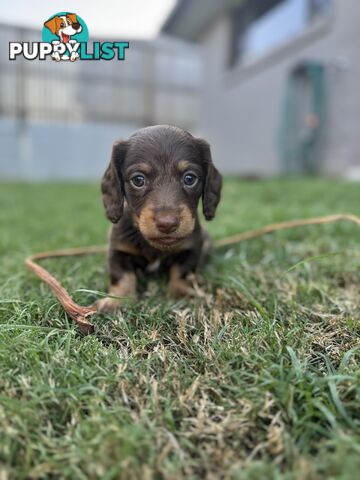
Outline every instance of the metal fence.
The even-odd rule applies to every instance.
[[[199,55],[195,48],[170,39],[159,38],[151,42],[129,40],[130,44],[125,61],[95,61],[55,62],[51,59],[30,61],[20,58],[15,61],[8,60],[9,41],[28,42],[41,41],[40,32],[36,30],[0,25],[0,179],[19,179],[32,180],[61,179],[78,180],[99,178],[105,168],[114,140],[127,137],[141,126],[163,123],[174,124],[190,130],[196,129],[198,118],[198,107],[201,70]],[[118,38],[113,41],[128,40]]]
[[[159,39],[151,42],[137,41],[130,41],[130,48],[126,51],[126,61],[95,61],[55,62],[51,59],[30,61],[19,58],[15,61],[8,61],[8,41],[29,42],[41,41],[40,31],[4,25],[0,25],[0,116],[23,118],[30,120],[45,120],[67,122],[97,122],[151,124],[158,123],[175,123],[191,128],[197,120],[198,110],[198,91],[200,83],[200,63],[197,51],[193,48],[169,39]],[[105,41],[93,38],[92,41]]]

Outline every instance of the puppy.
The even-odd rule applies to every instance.
[[[63,16],[56,16],[44,23],[44,26],[48,28],[51,32],[59,37],[60,41],[53,41],[52,44],[67,43],[76,43],[75,40],[71,40],[71,36],[79,33],[82,31],[82,27],[78,21],[76,15],[77,14],[68,13]],[[59,52],[55,52],[52,54],[52,58],[57,61],[60,61],[61,59]],[[76,52],[72,52],[70,58],[71,61],[75,61],[80,55]]]
[[[111,231],[108,258],[110,274],[110,295],[135,299],[137,287],[137,278],[140,272],[149,272],[161,269],[169,273],[169,291],[176,296],[194,294],[186,277],[203,264],[210,250],[211,244],[208,236],[200,224],[197,209],[200,198],[202,198],[203,214],[208,221],[214,217],[221,193],[222,178],[212,161],[209,144],[176,127],[165,125],[160,125],[140,129],[126,141],[120,141],[114,144],[110,162],[103,177],[101,185],[103,202],[107,218],[114,224]],[[107,297],[98,302],[98,310],[110,312],[115,310],[121,305],[121,300]]]

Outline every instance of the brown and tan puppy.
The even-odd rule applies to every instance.
[[[194,137],[189,133],[173,126],[161,125],[141,129],[131,136],[129,140],[114,143],[111,159],[103,178],[101,186],[106,215],[113,225],[110,237],[109,254],[110,286],[109,293],[116,296],[135,298],[137,288],[137,276],[140,271],[166,270],[169,275],[169,288],[172,295],[180,296],[193,293],[186,277],[204,262],[210,250],[210,239],[200,225],[197,209],[200,198],[202,198],[203,212],[207,221],[212,219],[220,199],[222,180],[221,176],[213,164],[209,145],[206,141]],[[119,307],[121,300],[108,297],[99,301],[99,311],[113,311]]]
[[[69,43],[71,36],[81,32],[82,28],[75,14],[69,13],[61,16],[56,16],[44,23],[44,26],[48,28],[52,33],[58,36],[60,41],[64,43]]]

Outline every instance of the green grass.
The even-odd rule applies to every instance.
[[[175,301],[166,298],[164,278],[152,277],[137,304],[116,315],[94,318],[96,333],[84,338],[64,313],[46,287],[22,263],[29,253],[45,250],[105,243],[108,227],[102,209],[97,185],[0,185],[0,479],[25,478],[110,479],[193,478],[270,479],[352,479],[360,466],[360,372],[359,368],[360,228],[348,222],[278,232],[225,250],[217,250],[199,278],[200,299]],[[276,221],[344,212],[359,214],[360,186],[337,181],[277,180],[249,183],[227,180],[218,216],[207,226],[215,239]],[[44,261],[81,304],[94,302],[95,295],[80,289],[105,291],[107,281],[104,255],[79,258]]]

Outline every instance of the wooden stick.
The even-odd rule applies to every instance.
[[[95,305],[86,307],[78,305],[71,297],[65,288],[61,285],[59,281],[44,268],[35,262],[37,260],[42,260],[47,258],[64,257],[99,253],[103,253],[107,251],[107,247],[103,246],[99,247],[74,248],[62,250],[44,252],[30,256],[25,262],[26,266],[30,269],[42,280],[47,283],[60,303],[68,314],[78,325],[81,331],[86,334],[93,333],[94,329],[93,325],[87,321],[87,317],[97,312],[97,309]]]
[[[91,246],[82,248],[74,248],[38,253],[27,258],[25,262],[26,266],[30,269],[42,280],[47,283],[62,306],[67,313],[77,324],[83,333],[89,334],[94,332],[94,325],[88,322],[87,318],[97,312],[97,305],[85,306],[78,305],[71,297],[67,291],[56,278],[36,262],[48,258],[54,258],[70,256],[77,256],[91,254],[104,253],[108,250],[106,246]],[[215,242],[215,248],[219,248],[236,244],[242,241],[254,238],[276,231],[310,225],[324,224],[344,220],[350,221],[360,226],[360,217],[350,214],[337,214],[328,216],[305,219],[287,221],[268,225],[259,229],[248,231],[219,240]]]
[[[258,237],[276,231],[310,225],[325,224],[343,220],[347,220],[360,225],[360,217],[350,214],[336,214],[327,216],[281,222],[268,225],[259,229],[249,231],[231,236],[215,241],[215,247],[217,248],[236,244],[242,241]]]

